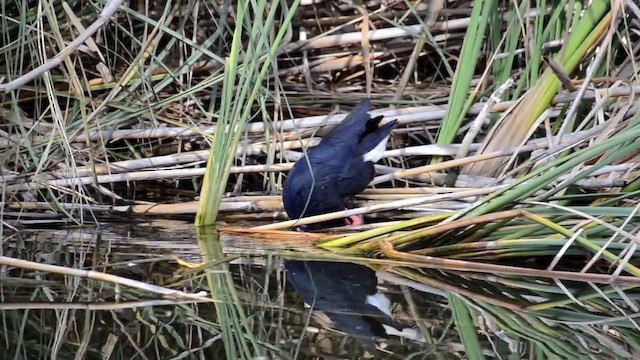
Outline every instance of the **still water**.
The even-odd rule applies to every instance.
[[[130,224],[7,232],[3,235],[2,256],[61,266],[52,270],[4,265],[0,266],[2,325],[0,329],[0,359],[211,359],[240,358],[289,359],[356,359],[372,357],[394,359],[439,359],[464,358],[464,352],[446,304],[446,293],[376,269],[353,263],[307,261],[296,256],[287,245],[277,242],[261,242],[236,236],[201,236],[199,244],[197,232],[189,222],[162,220]],[[156,288],[144,287],[145,282],[167,290],[178,290],[178,295],[164,295]],[[63,269],[94,271],[79,276],[66,274]],[[104,273],[119,276],[118,281],[103,277]],[[488,345],[486,355],[495,355]]]
[[[162,220],[135,223],[13,231],[3,228],[0,262],[0,359],[360,359],[365,358],[398,359],[640,359],[640,327],[637,322],[640,297],[638,279],[625,275],[626,282],[589,282],[574,280],[469,271],[445,271],[425,263],[404,264],[349,258],[360,263],[331,260],[302,233],[271,233],[259,236],[227,229],[195,229],[190,222]],[[585,256],[575,251],[567,251],[561,265],[566,269],[584,262]],[[510,264],[524,269],[545,268],[544,257],[538,256],[535,260]],[[625,246],[610,247],[618,252]]]

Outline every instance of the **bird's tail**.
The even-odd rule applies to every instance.
[[[394,120],[380,127],[372,133],[366,134],[359,144],[357,150],[357,154],[362,154],[364,161],[368,161],[375,162],[379,161],[386,148],[387,141],[390,134],[397,124],[397,120]]]

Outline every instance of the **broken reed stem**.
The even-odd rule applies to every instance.
[[[186,304],[201,303],[210,303],[213,301],[208,297],[199,297],[187,300],[144,300],[136,301],[114,302],[86,303],[37,302],[22,302],[0,303],[0,311],[15,310],[74,310],[97,311],[116,311],[130,309],[136,309],[148,307]]]
[[[114,0],[108,2],[96,20],[83,31],[63,49],[57,53],[54,57],[33,69],[27,73],[7,83],[0,84],[0,94],[8,93],[32,81],[44,73],[60,65],[71,56],[77,48],[84,44],[90,37],[102,27],[109,22],[113,14],[117,11],[123,0]]]
[[[145,291],[161,295],[178,299],[192,299],[202,301],[207,298],[206,294],[201,295],[191,294],[182,291],[170,289],[135,280],[114,275],[91,270],[85,270],[54,265],[40,263],[19,259],[4,256],[0,256],[0,265],[19,268],[27,270],[38,271],[78,277],[107,282],[134,288]]]
[[[116,206],[96,204],[66,203],[58,203],[54,204],[46,202],[11,202],[6,204],[9,209],[16,210],[54,210],[62,208],[69,211],[76,210],[100,212],[110,212],[128,214],[126,213],[145,215],[178,215],[195,214],[198,207],[198,201],[190,201],[172,204],[162,204],[154,203],[148,204],[126,205]],[[220,209],[221,212],[237,212],[280,211],[283,209],[282,202],[279,197],[275,197],[271,200],[237,201],[222,201]]]
[[[203,176],[205,168],[139,171],[139,172],[118,173],[146,166],[163,166],[176,165],[183,162],[193,162],[203,158],[204,153],[209,154],[207,150],[149,158],[116,162],[105,165],[97,166],[96,177],[90,166],[80,167],[77,173],[81,176],[75,177],[67,172],[56,172],[58,176],[67,177],[60,179],[46,179],[52,175],[45,174],[40,178],[32,178],[31,182],[27,182],[5,185],[6,191],[21,191],[49,187],[65,187],[118,182],[168,179],[185,179]],[[449,161],[439,164],[409,169],[398,170],[376,177],[370,185],[375,185],[386,181],[414,176],[418,176],[419,180],[428,182],[432,180],[430,176],[425,178],[427,172],[433,172],[467,163],[471,163],[483,160],[487,157],[512,156],[514,151],[503,151],[495,153]],[[398,154],[409,155],[433,155],[437,153],[443,153],[441,145],[427,145],[385,151],[383,157],[397,156]],[[232,166],[230,172],[235,173],[270,172],[280,172],[290,170],[294,163],[281,163],[283,164],[265,165]],[[598,133],[600,125],[592,129],[571,134],[565,134],[562,138],[561,144],[567,147],[585,140]],[[580,181],[585,187],[593,188],[625,185],[619,180],[611,180],[601,179],[589,180],[585,179]],[[519,152],[527,152],[548,147],[549,143],[548,139],[538,139],[525,146],[518,148]],[[258,152],[263,150],[263,145],[247,146],[244,151]],[[452,145],[445,147],[453,153],[458,149],[460,145]],[[5,183],[17,177],[8,173],[5,177]],[[295,141],[287,142],[287,146],[295,147]],[[304,144],[314,144],[317,140],[311,139]],[[112,172],[102,176],[101,172]],[[459,178],[464,180],[464,175]]]
[[[434,172],[457,167],[466,164],[473,163],[507,155],[502,152],[494,152],[494,153],[471,156],[466,158],[447,161],[438,164],[422,166],[379,176],[374,179],[371,183],[371,185],[375,185],[392,180],[405,178],[417,175],[425,174],[430,172]]]
[[[35,189],[53,187],[63,191],[65,187],[133,181],[158,180],[173,180],[186,179],[203,176],[205,168],[192,168],[190,169],[160,170],[154,170],[95,176],[90,175],[74,178],[52,179],[32,178],[30,182],[24,182],[5,186],[6,191],[25,191]],[[606,166],[592,173],[590,177],[576,182],[577,185],[587,189],[597,189],[624,186],[634,177],[630,171],[640,168],[640,163],[626,163],[617,165]],[[419,168],[403,169],[376,177],[370,185],[374,185],[390,180],[417,176],[417,180],[429,183],[445,175],[428,173],[436,171],[429,166]],[[293,163],[282,163],[284,164],[237,166],[231,167],[231,173],[283,172],[288,171],[293,167]],[[500,179],[489,177],[461,175],[456,182],[456,186],[472,188],[484,186],[495,183],[499,180],[503,184],[508,184],[515,179]],[[627,177],[599,179],[595,176],[614,172],[625,172]],[[461,162],[457,160],[450,162],[444,162],[438,165],[445,168],[453,167]],[[571,176],[558,177],[558,180],[565,180]],[[480,161],[481,156],[473,161]]]
[[[206,160],[210,150],[201,150],[176,154],[115,162],[105,165],[97,165],[94,173],[92,167],[86,166],[77,168],[78,175],[88,172],[99,174],[117,173],[145,168],[156,168]],[[413,146],[397,149],[388,150],[383,153],[383,158],[402,156],[446,156],[456,154],[460,148],[459,144],[444,145],[434,144]],[[308,138],[292,141],[284,141],[278,147],[278,151],[312,147],[319,143],[320,138]],[[254,144],[252,145],[242,145],[237,152],[238,156],[245,154],[250,155],[257,155],[267,152],[267,144]],[[586,138],[594,133],[592,129],[564,135],[561,144],[568,144]],[[520,149],[523,152],[548,148],[549,144],[548,139],[533,139]],[[478,150],[482,144],[476,143],[470,145],[469,150]],[[237,170],[245,167],[232,167],[232,172]],[[57,172],[57,176],[65,176],[65,173]],[[504,154],[513,155],[512,151]]]
[[[146,130],[132,129],[110,131],[106,130],[94,131],[88,135],[80,134],[68,140],[72,142],[83,143],[89,142],[134,139],[174,138],[211,134],[215,133],[215,126],[199,127],[195,130],[181,127],[166,127]],[[248,123],[245,132],[252,133],[264,133],[266,126],[272,127],[272,131],[290,131],[316,128],[335,125],[342,121],[346,114],[335,114],[328,116],[314,116],[280,121],[266,125],[262,122]],[[372,116],[383,115],[391,119],[396,119],[403,125],[415,123],[421,123],[441,120],[447,107],[438,105],[410,107],[383,111],[371,111]],[[617,86],[613,87],[586,91],[582,100],[593,100],[597,97],[615,97],[628,96],[632,94],[640,93],[640,86]],[[21,143],[21,137],[6,135],[0,139],[0,148],[12,147]],[[578,93],[564,93],[556,96],[552,101],[554,105],[573,101]],[[505,101],[496,104],[491,108],[491,112],[502,112],[507,110],[517,101]],[[485,103],[474,103],[469,110],[468,115],[478,115],[485,106]],[[32,143],[44,142],[48,141],[48,137],[41,137],[36,136],[32,139]]]
[[[489,187],[485,188],[461,191],[455,193],[443,194],[399,200],[390,202],[335,212],[276,223],[253,227],[253,229],[282,229],[297,226],[310,224],[348,217],[354,215],[361,215],[373,212],[398,209],[406,207],[445,200],[459,199],[482,196],[495,191],[501,187]]]
[[[462,260],[444,259],[428,256],[417,255],[398,251],[387,241],[382,240],[379,244],[380,248],[382,254],[394,260],[407,261],[416,263],[420,267],[425,268],[436,269],[441,271],[445,270],[467,272],[491,273],[497,275],[505,275],[531,277],[566,280],[584,282],[591,282],[604,284],[608,284],[614,281],[621,284],[640,284],[640,278],[633,276],[614,276],[607,274],[583,273],[566,271],[548,270],[543,270],[528,268],[472,262]]]
[[[84,166],[76,168],[76,173],[81,176],[111,174],[116,173],[121,173],[134,170],[165,167],[197,162],[201,163],[207,161],[210,150],[200,150],[196,151],[184,152],[168,155],[150,157],[146,158],[113,162],[106,164],[100,164],[95,166]],[[310,138],[293,141],[286,141],[279,144],[279,149],[285,150],[298,149],[302,147],[309,147],[317,145],[321,139],[315,138]],[[237,156],[248,155],[259,155],[267,152],[268,146],[265,144],[255,144],[247,145],[239,144],[237,151]],[[56,171],[53,175],[64,177],[73,176],[67,171]],[[243,166],[231,167],[236,169],[245,168]]]
[[[299,50],[312,49],[359,44],[363,39],[363,34],[360,32],[351,32],[332,35],[327,35],[323,34],[308,40],[300,40],[292,43],[282,48],[280,54]],[[422,24],[399,27],[384,28],[368,31],[366,35],[368,41],[373,41],[391,39],[396,39],[409,36],[418,37],[423,28]],[[435,22],[429,30],[433,31],[450,32],[454,30],[466,29],[472,20],[468,17],[466,18],[454,19],[441,22]],[[533,17],[539,14],[548,12],[548,9],[531,9],[522,16],[529,17]],[[508,19],[508,14],[503,14],[504,19]]]

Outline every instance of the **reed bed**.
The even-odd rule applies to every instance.
[[[276,315],[246,304],[248,284],[240,285],[226,257],[242,262],[250,248],[254,255],[367,263],[407,292],[401,301],[408,306],[426,296],[435,296],[445,322],[424,331],[431,350],[417,356],[437,359],[443,336],[451,336],[455,355],[471,359],[522,355],[531,358],[640,358],[638,311],[640,272],[637,229],[639,222],[640,119],[638,114],[640,9],[635,2],[457,1],[381,1],[359,2],[321,1],[185,2],[0,2],[0,170],[2,174],[2,221],[4,266],[33,270],[20,256],[15,236],[25,229],[95,225],[99,223],[187,219],[199,225],[217,224],[222,238],[239,237],[253,245],[221,247],[216,234],[202,228],[197,241],[199,251],[157,261],[188,269],[183,291],[206,288],[216,321],[192,314],[198,307],[180,308],[186,319],[211,337],[192,342],[202,349],[222,341],[218,354],[231,358],[254,358],[271,354],[293,358],[310,349],[278,350],[279,337],[264,321],[276,321]],[[297,220],[286,219],[279,196],[286,174],[295,162],[362,98],[371,98],[372,113],[399,120],[370,188],[356,197],[349,210]],[[364,214],[368,223],[360,229],[328,229],[322,234],[279,232],[295,226],[353,215]],[[69,272],[54,268],[37,268],[70,280],[77,276],[112,284],[114,291],[127,280]],[[48,284],[20,283],[36,292],[43,286],[55,286],[55,275]],[[421,327],[425,316],[414,311],[406,317]],[[272,276],[279,268],[269,259],[264,271]],[[182,352],[170,355],[176,358],[190,357],[189,345]],[[163,334],[156,344],[170,352]],[[135,285],[128,298],[143,298]],[[54,343],[60,349],[64,331]],[[150,352],[135,349],[143,359]],[[69,320],[58,313],[59,323]]]

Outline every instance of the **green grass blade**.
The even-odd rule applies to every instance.
[[[480,360],[484,359],[481,346],[477,334],[476,327],[473,320],[473,312],[467,305],[458,295],[449,292],[448,298],[454,321],[464,347],[467,358],[471,360]]]

